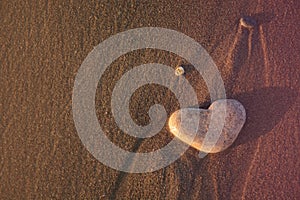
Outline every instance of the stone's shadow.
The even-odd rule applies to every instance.
[[[256,25],[260,25],[265,24],[270,22],[275,18],[275,14],[270,12],[258,12],[260,13],[256,13],[251,15],[243,15],[240,17],[247,19],[251,21],[254,20]],[[240,22],[240,19],[238,19],[234,22],[237,24],[241,23]]]
[[[283,117],[287,111],[293,104],[294,99],[297,98],[297,92],[289,88],[271,87],[257,90],[247,93],[238,94],[234,98],[239,101],[243,104],[246,110],[246,116],[247,116],[245,124],[240,133],[234,144],[229,148],[233,148],[239,145],[255,140],[261,136],[271,131],[280,121]]]
[[[259,13],[258,13],[251,15],[251,19],[252,18],[256,21],[257,25],[265,24],[270,22],[274,19],[275,15],[274,13],[266,12],[261,12]],[[243,16],[246,17],[248,16]]]
[[[256,25],[260,25],[265,24],[270,22],[275,19],[275,15],[274,13],[266,12],[261,12],[251,15],[243,15],[240,17],[247,18],[251,18],[255,20],[256,21]],[[222,41],[224,41],[224,38],[221,38],[213,45],[209,52],[211,54],[218,48]],[[237,32],[240,21],[240,18],[239,18],[234,22],[234,27],[230,30],[234,29]]]
[[[192,64],[188,64],[184,63],[183,64],[179,65],[183,67],[185,71],[185,75],[188,74],[189,74],[194,71],[195,71],[195,69],[193,65]]]
[[[267,88],[264,88],[245,93],[241,93],[227,98],[230,99],[234,99],[240,101],[245,108],[246,112],[246,121],[243,127],[236,140],[231,147],[227,149],[231,149],[237,146],[257,139],[261,136],[271,131],[279,122],[287,111],[293,104],[293,100],[297,98],[297,92],[289,88],[277,87],[271,87]],[[206,101],[197,106],[200,108],[207,109],[211,104],[213,102]]]

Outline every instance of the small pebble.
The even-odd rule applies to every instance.
[[[244,27],[248,29],[252,29],[256,24],[256,22],[253,18],[249,17],[244,17],[240,19],[240,24]]]
[[[175,74],[176,76],[180,76],[184,74],[185,72],[184,68],[181,66],[177,67],[175,70]]]
[[[170,117],[168,122],[170,131],[173,134],[178,138],[184,142],[197,149],[203,152],[210,153],[216,153],[224,150],[231,146],[237,137],[244,124],[246,120],[246,113],[244,108],[242,104],[236,100],[230,99],[224,99],[222,100],[218,100],[212,103],[208,109],[190,108],[186,108],[175,111]],[[222,119],[218,119],[219,114],[224,106],[226,106],[226,115],[223,128],[221,134],[214,137],[214,131],[213,134],[207,136],[208,142],[203,143],[205,137],[211,120],[217,121],[218,122]],[[211,116],[213,109],[216,113],[216,119],[211,119]],[[196,133],[195,139],[191,141],[192,136]],[[217,140],[214,138],[218,138],[216,143],[213,142]]]

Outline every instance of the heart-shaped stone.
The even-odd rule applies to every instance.
[[[228,148],[234,142],[243,126],[246,120],[246,113],[244,108],[242,104],[236,100],[232,99],[221,99],[223,100],[218,100],[212,103],[208,109],[190,108],[186,108],[175,111],[170,117],[168,122],[171,133],[184,142],[197,149],[204,152],[209,153],[216,153],[224,150]],[[220,125],[224,121],[224,126]],[[224,108],[226,108],[226,112],[224,112]]]

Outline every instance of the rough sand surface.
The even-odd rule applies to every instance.
[[[299,172],[300,95],[300,80],[299,1],[267,0],[249,1],[245,0],[220,3],[216,0],[208,1],[143,1],[72,1],[17,1],[1,0],[0,5],[0,46],[1,50],[0,69],[0,199],[199,199],[300,199]],[[85,148],[77,135],[72,116],[72,90],[76,73],[84,59],[94,47],[112,35],[129,29],[146,26],[159,26],[179,31],[195,39],[209,52],[221,72],[229,98],[235,98],[243,104],[248,116],[245,126],[233,146],[225,151],[217,154],[209,155],[203,159],[198,158],[198,152],[191,148],[178,160],[169,166],[156,172],[143,174],[129,174],[111,169],[97,161]],[[96,98],[97,115],[108,137],[116,144],[125,149],[133,151],[146,152],[158,149],[170,141],[172,136],[165,127],[158,135],[146,140],[138,140],[123,133],[114,123],[110,107],[111,93],[117,80],[127,71],[133,67],[144,63],[157,62],[175,67],[182,58],[167,52],[147,49],[128,53],[115,61],[100,81]],[[164,105],[169,115],[180,107],[173,94],[165,88],[149,84],[134,93],[130,107],[133,120],[142,125],[148,123],[147,111],[150,106],[158,102]],[[200,106],[209,99],[208,91],[200,75],[191,69],[186,76],[196,90]],[[251,32],[238,26],[240,17],[250,15],[257,20],[258,25]]]

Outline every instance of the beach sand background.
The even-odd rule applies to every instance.
[[[278,0],[238,1],[180,1],[76,1],[11,1],[5,0],[0,2],[0,42],[1,46],[0,89],[0,199],[300,199],[300,165],[299,161],[300,105],[300,75],[299,2]],[[235,98],[245,106],[247,113],[247,121],[237,140],[232,147],[223,152],[209,155],[202,159],[198,158],[198,152],[191,148],[179,159],[168,167],[151,173],[137,174],[130,174],[111,169],[95,159],[82,144],[76,132],[72,116],[72,91],[76,73],[84,59],[95,46],[116,33],[131,29],[145,26],[162,27],[179,31],[193,38],[202,45],[213,58],[224,80],[228,98]],[[115,124],[112,116],[110,103],[112,90],[120,77],[128,70],[143,63],[158,62],[175,68],[178,63],[186,61],[176,55],[159,50],[147,49],[129,53],[117,59],[110,67],[100,81],[96,97],[97,116],[107,135],[114,143],[127,150],[139,152],[148,152],[160,148],[173,139],[166,126],[160,133],[150,139],[138,140],[123,133]],[[169,115],[180,107],[173,93],[165,88],[157,85],[147,85],[135,92],[131,100],[130,109],[132,117],[139,125],[146,125],[149,121],[147,114],[148,108],[156,102],[164,105]],[[204,105],[209,99],[207,88],[200,75],[191,69],[186,76],[196,90],[200,105]],[[251,31],[243,29],[239,26],[239,19],[243,16],[252,16],[259,24]]]

